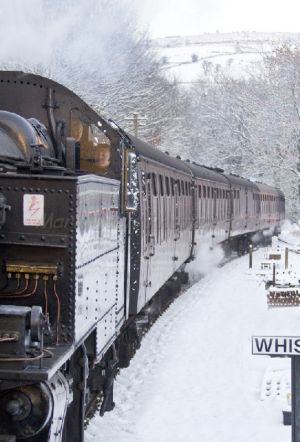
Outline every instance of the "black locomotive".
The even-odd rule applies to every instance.
[[[276,189],[172,157],[127,134],[113,122],[104,120],[77,96],[62,86],[46,78],[20,72],[0,72],[0,260],[1,264],[0,293],[0,441],[64,441],[83,442],[84,420],[97,406],[100,397],[100,414],[113,408],[113,382],[118,366],[126,366],[139,340],[137,325],[139,321],[149,322],[159,312],[162,300],[166,301],[184,278],[183,265],[192,258],[203,243],[222,244],[243,253],[254,234],[263,238],[265,232],[279,229],[284,216],[284,195]]]

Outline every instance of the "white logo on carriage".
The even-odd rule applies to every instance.
[[[44,195],[34,194],[24,194],[23,203],[23,224],[26,226],[44,226]]]
[[[291,356],[300,355],[300,336],[288,336],[290,337],[282,336],[252,336],[252,355],[261,355],[284,356]]]

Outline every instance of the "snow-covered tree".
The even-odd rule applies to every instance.
[[[167,81],[161,74],[158,61],[154,57],[150,41],[147,35],[139,30],[138,25],[129,1],[115,0],[80,0],[76,3],[72,0],[29,0],[25,2],[18,0],[12,0],[8,3],[0,3],[0,34],[2,41],[0,52],[0,68],[25,70],[47,76],[69,87],[97,110],[119,123],[128,130],[132,131],[132,123],[125,117],[130,117],[136,112],[147,117],[147,123],[140,134],[148,140],[157,144],[161,141],[161,128],[167,126],[174,114],[172,102],[175,93],[176,85]]]
[[[199,80],[188,93],[187,106],[184,113],[185,127],[189,127],[190,135],[188,141],[189,156],[198,162],[223,167],[226,171],[241,174],[280,187],[286,193],[288,213],[294,218],[299,218],[298,187],[300,174],[297,167],[300,141],[300,53],[298,49],[284,46],[275,50],[272,56],[266,57],[260,74],[237,80],[230,78],[219,72],[212,80]]]

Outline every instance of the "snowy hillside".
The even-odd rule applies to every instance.
[[[200,76],[206,77],[215,72],[222,70],[228,74],[236,78],[242,75],[249,75],[249,72],[255,72],[256,66],[261,60],[263,55],[271,53],[273,48],[285,42],[290,42],[293,44],[300,45],[300,34],[284,33],[270,33],[243,32],[223,34],[219,33],[211,34],[204,34],[196,36],[176,36],[161,38],[154,41],[156,53],[162,68],[171,79],[175,76],[184,84],[194,81]]]
[[[283,425],[283,410],[288,409],[290,398],[290,360],[286,358],[271,358],[267,356],[253,356],[251,350],[251,337],[255,335],[300,336],[299,308],[268,308],[264,281],[266,277],[261,270],[261,261],[265,260],[267,249],[260,249],[254,253],[254,269],[248,270],[248,255],[237,259],[221,268],[214,267],[219,253],[206,256],[206,276],[196,283],[174,302],[156,322],[143,340],[142,345],[132,361],[130,367],[122,370],[116,381],[115,395],[116,407],[114,411],[106,414],[103,418],[95,417],[86,431],[87,442],[106,440],[112,442],[268,442],[289,442],[291,437],[291,427]],[[300,233],[299,228],[282,237],[300,247]],[[290,253],[290,270],[296,273],[300,263],[300,255]],[[189,269],[195,278],[201,272],[203,259],[199,258]]]

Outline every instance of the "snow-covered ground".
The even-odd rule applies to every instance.
[[[169,78],[177,78],[179,82],[187,85],[196,81],[200,78],[208,80],[214,74],[221,71],[234,78],[247,77],[257,71],[264,55],[271,54],[275,47],[282,45],[283,43],[292,44],[299,46],[300,40],[300,33],[275,33],[237,32],[235,33],[207,33],[191,36],[175,36],[156,39],[153,41],[158,60],[161,62],[161,68]]]
[[[290,358],[270,358],[266,356],[252,356],[251,351],[251,336],[256,335],[300,335],[300,308],[274,308],[268,309],[263,275],[259,266],[266,256],[266,248],[254,252],[254,269],[248,270],[248,255],[235,260],[220,268],[215,268],[178,298],[157,321],[145,337],[129,368],[121,370],[115,384],[115,410],[101,418],[97,416],[91,422],[86,432],[86,441],[134,442],[288,442],[291,438],[291,428],[282,424],[282,409],[286,407],[290,388]],[[300,244],[300,230],[293,229],[281,235],[285,240],[296,245]],[[292,269],[300,268],[300,255],[290,253],[289,258]]]

